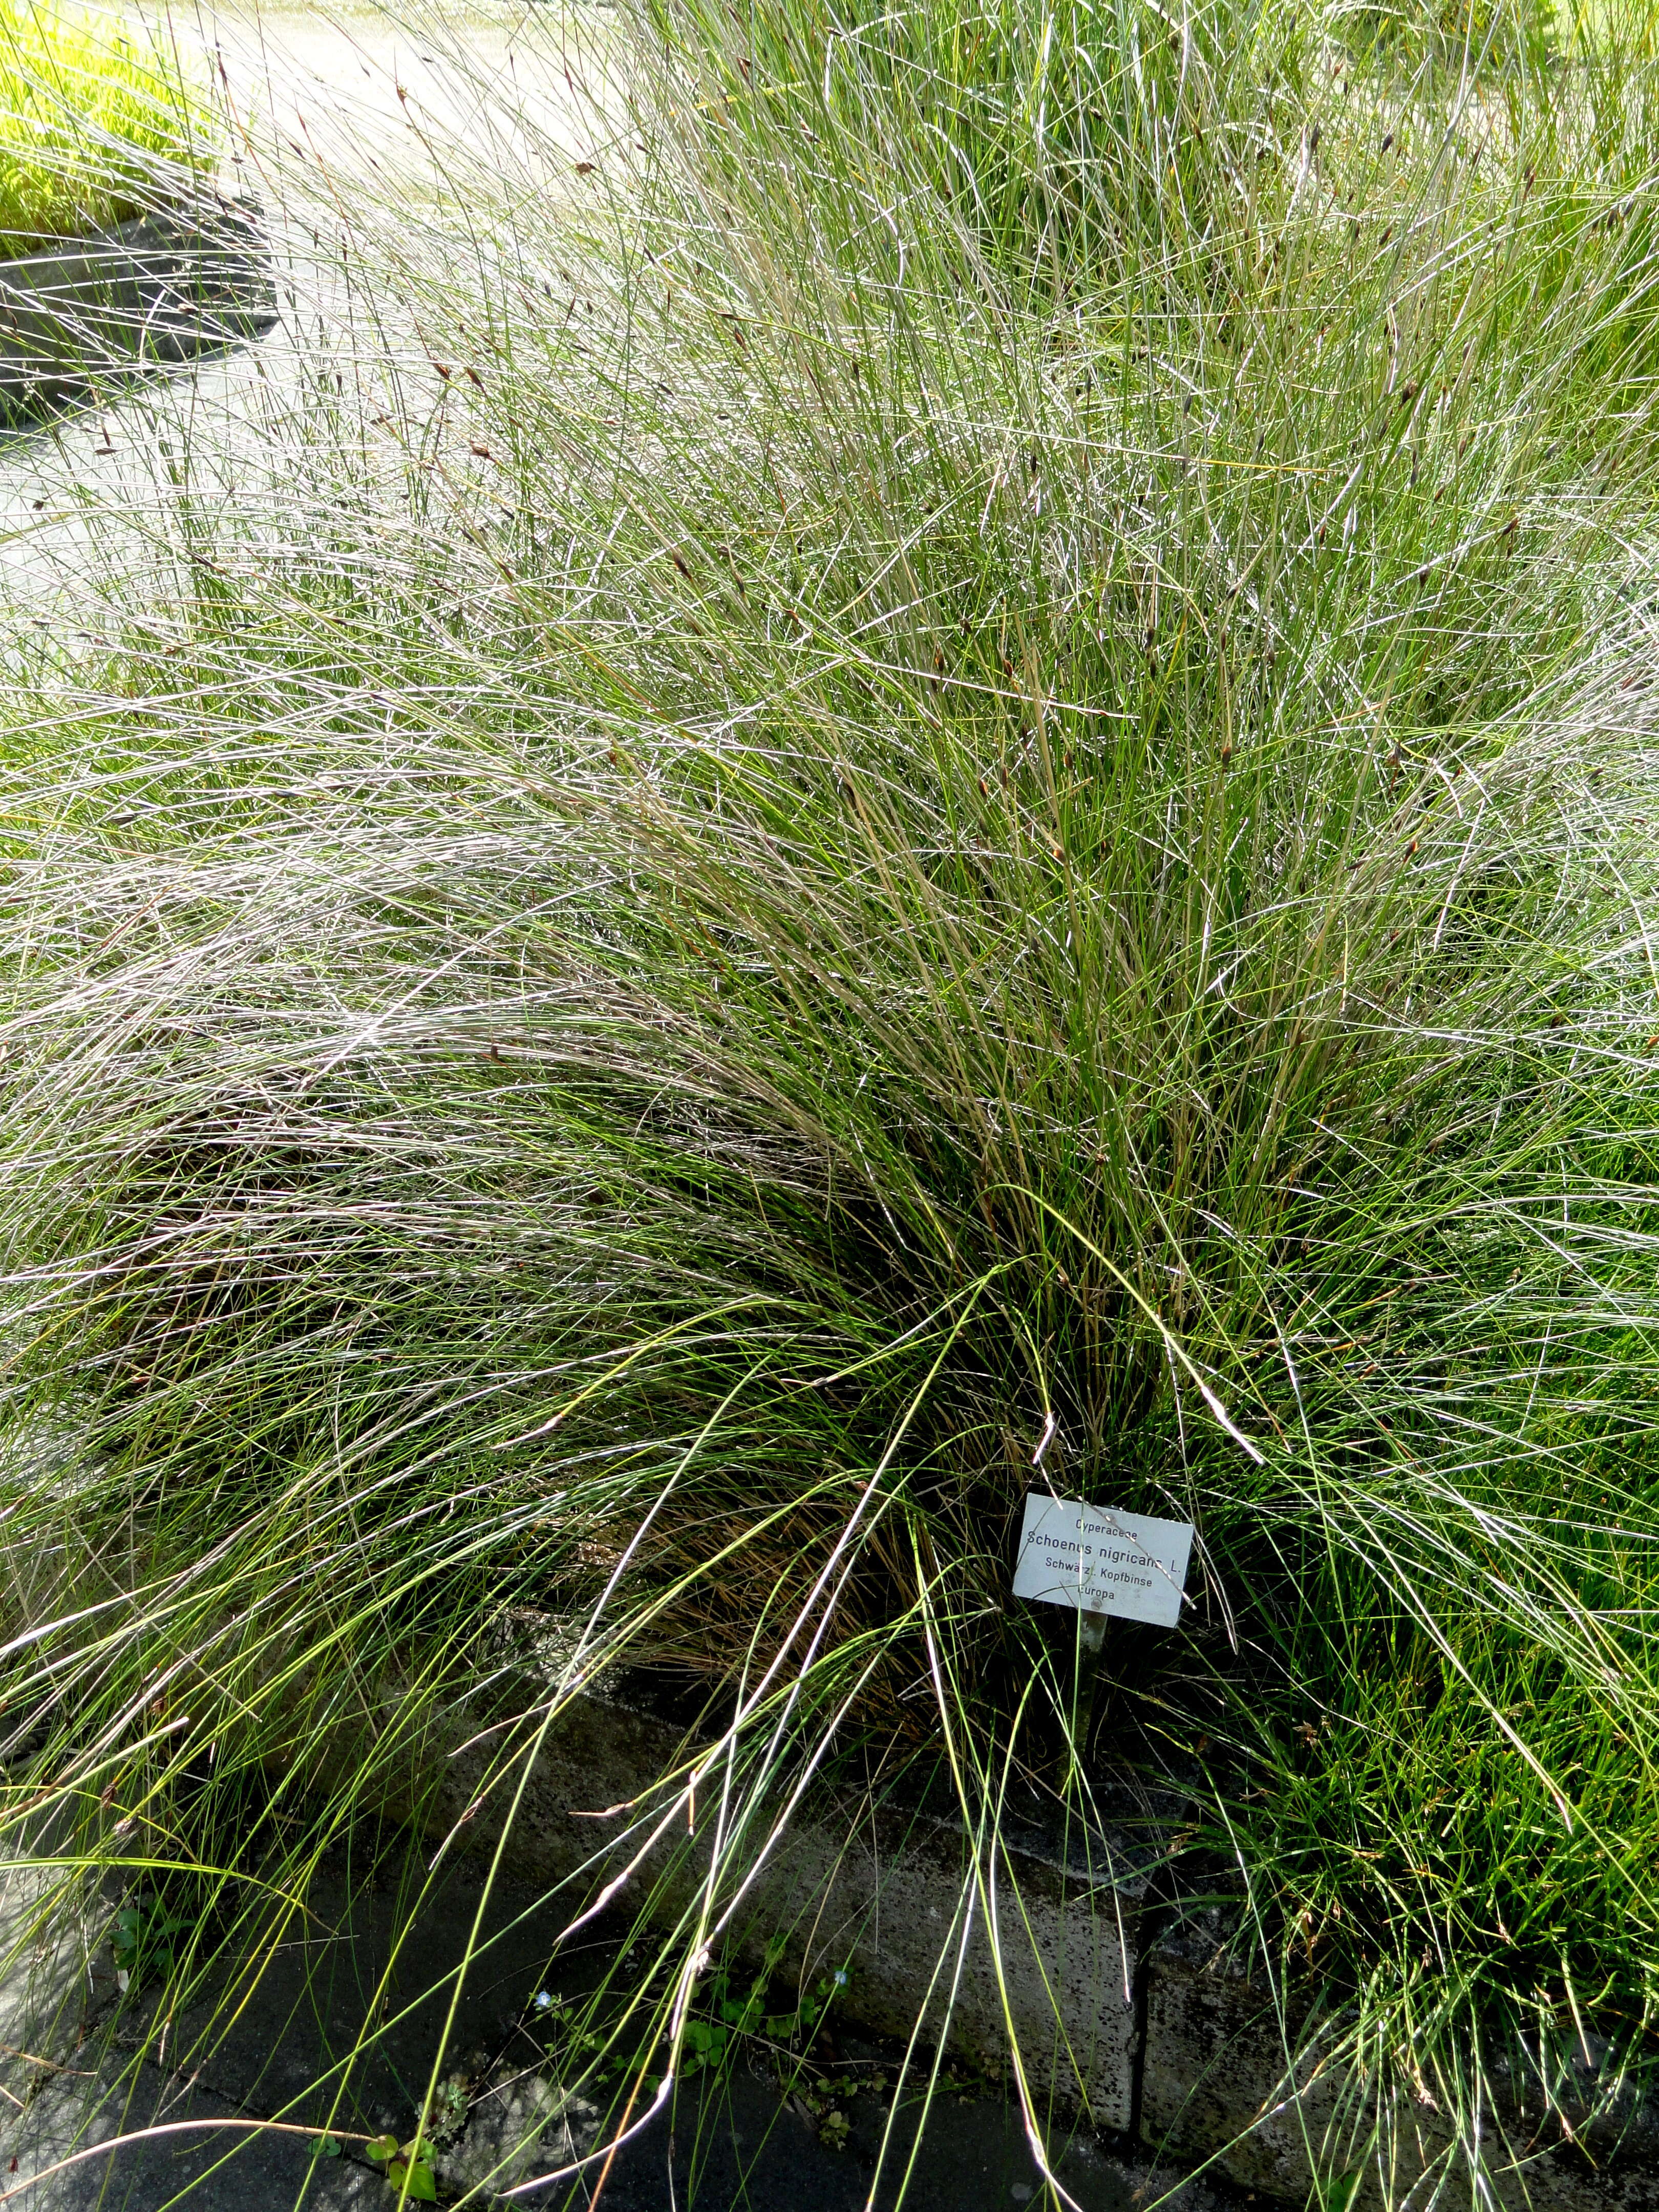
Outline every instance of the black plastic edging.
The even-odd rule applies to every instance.
[[[163,205],[105,232],[53,243],[52,249],[0,260],[0,416],[17,417],[148,367],[179,364],[259,337],[279,319],[270,249],[252,205],[203,192]]]

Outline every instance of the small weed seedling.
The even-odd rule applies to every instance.
[[[137,1903],[125,1906],[115,1915],[110,1939],[118,1986],[124,1994],[134,1992],[146,1977],[163,1978],[172,1971],[176,1958],[173,1939],[185,1931],[187,1923],[178,1914],[163,1914],[155,1904]]]
[[[769,1997],[783,1947],[774,1942],[745,1990],[725,1968],[706,1981],[683,2031],[679,2070],[682,2079],[715,2076],[734,2063],[744,2044],[765,2050],[776,2063],[786,2094],[799,2085],[808,2051],[832,2005],[846,1989],[849,1977],[844,1967],[822,1976],[787,2008],[769,2009]],[[531,2002],[532,2032],[566,2067],[578,2069],[593,2086],[606,2087],[638,2076],[651,2063],[656,2037],[653,2030],[650,2046],[607,2027],[589,2003],[543,1990]]]
[[[400,2145],[396,2137],[388,2134],[371,2141],[365,2148],[370,2160],[386,2166],[386,2180],[412,2202],[436,2203],[436,2184],[428,2151],[419,2134]]]
[[[684,2032],[682,2072],[689,2076],[721,2065],[731,2058],[740,2039],[760,2039],[769,2045],[791,2051],[809,2045],[830,2007],[846,1987],[848,1977],[845,1968],[819,1978],[789,2011],[767,2012],[766,2002],[771,1976],[781,1954],[769,1945],[765,1963],[742,1998],[733,1994],[731,1974],[722,1971],[708,1984],[702,2013],[688,2021]]]

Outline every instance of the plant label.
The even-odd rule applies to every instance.
[[[1178,1622],[1193,1533],[1193,1526],[1029,1492],[1012,1587],[1014,1596],[1170,1627]]]

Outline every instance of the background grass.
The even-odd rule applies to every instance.
[[[111,15],[40,3],[42,0],[15,0],[0,12],[0,256],[26,252],[40,240],[94,230],[130,219],[216,160],[216,134],[199,82],[201,68],[183,67],[171,47],[143,27]]]
[[[693,1692],[732,1761],[728,1825],[632,2035],[677,2045],[705,1946],[740,1919],[743,1880],[808,1776],[850,1762],[955,1797],[976,1881],[989,1879],[1011,1787],[1062,1808],[1127,1776],[1180,1793],[1183,1878],[1239,1908],[1240,1946],[1310,1992],[1370,2085],[1319,2155],[1394,2192],[1396,2114],[1431,2094],[1489,2180],[1519,2154],[1493,2094],[1519,2065],[1575,2113],[1650,2064],[1654,1979],[1655,1133],[1652,33],[1645,12],[1576,29],[1496,15],[1385,35],[1375,16],[1271,6],[1077,15],[899,8],[874,26],[784,0],[750,15],[661,5],[590,60],[592,166],[524,123],[485,149],[433,140],[427,192],[338,197],[326,172],[289,176],[286,204],[344,237],[354,316],[315,340],[298,397],[267,402],[272,474],[232,480],[171,416],[137,556],[89,577],[79,647],[14,635],[4,833],[10,1753],[15,1820],[59,1809],[66,1894],[104,1869],[189,1905],[181,1987],[224,1948],[274,1941],[325,1842],[393,1795],[434,1703],[477,1696],[509,1613],[550,1624],[562,1698],[621,1661]],[[1183,1628],[1115,1644],[1098,1741],[1076,1741],[1073,1624],[1006,1597],[1023,1493],[1038,1485],[1196,1522]]]

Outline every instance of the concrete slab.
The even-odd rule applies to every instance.
[[[889,2116],[875,2100],[858,2100],[846,2146],[831,2148],[772,2086],[741,2072],[725,2078],[711,2094],[687,2100],[619,2152],[605,2179],[602,2203],[612,2212],[892,2212],[907,2172],[906,2212],[976,2212],[1040,2205],[1042,2185],[1017,2115],[998,2100],[942,2100],[919,2142],[912,2118],[901,2116],[880,2182],[875,2159]],[[143,2064],[120,2078],[80,2081],[60,2078],[33,2100],[27,2113],[0,2124],[0,2187],[15,2191],[51,2166],[148,2124],[181,2130],[106,2151],[50,2175],[16,2201],[35,2212],[377,2212],[394,2201],[380,2171],[356,2157],[314,2158],[302,2140],[240,2126],[251,2116],[232,2101]],[[1121,2156],[1082,2136],[1051,2145],[1058,2174],[1079,2212],[1137,2212],[1155,2202],[1174,2212],[1221,2212],[1216,2189]],[[515,2200],[565,2212],[582,2212],[599,2197],[599,2166],[579,2178]],[[478,2205],[501,2201],[482,2191],[469,2200]]]
[[[378,2170],[350,2159],[314,2159],[305,2139],[247,2124],[254,2116],[198,2085],[188,2086],[146,2063],[129,2069],[107,2052],[92,2069],[55,2074],[40,2081],[21,2112],[9,2109],[0,2125],[0,2204],[10,2191],[32,2212],[158,2212],[187,2200],[194,2212],[259,2212],[302,2203],[312,2212],[359,2212],[389,2203],[389,2193]],[[98,2148],[147,2128],[159,2132],[107,2151]]]
[[[435,1887],[399,1944],[407,1902],[392,1885],[359,1875],[343,1859],[331,1863],[313,1885],[313,1920],[278,1948],[255,1980],[228,1979],[167,2025],[135,2021],[116,2029],[131,2045],[161,2051],[173,2069],[203,2078],[240,2107],[318,2126],[405,2133],[413,2126],[441,2045],[450,2067],[471,2052],[499,2051],[542,1979],[565,1913],[538,1890],[509,1879],[496,1885],[483,1907],[483,1926],[458,1998],[450,1975],[466,1954],[482,1898],[479,1869],[457,1867]]]
[[[1058,1834],[1032,1820],[1023,1832],[1007,1832],[977,1885],[965,1855],[961,1816],[895,1799],[872,1804],[823,1791],[795,1812],[787,1837],[750,1886],[746,1918],[765,1938],[787,1941],[785,1958],[807,1977],[844,1967],[852,1978],[848,2006],[867,2028],[907,2038],[920,2019],[954,2051],[989,2068],[1003,2063],[1012,2023],[1035,2090],[1080,2107],[1094,2127],[1124,2131],[1132,2125],[1138,2033],[1134,1994],[1138,1925],[1158,1839],[1073,1820]],[[665,1802],[660,1778],[683,1774],[708,1752],[695,1735],[617,1694],[574,1698],[544,1736],[518,1803],[505,1852],[514,1874],[549,1886],[579,1875],[593,1887],[623,1873],[651,1832],[639,1808]],[[475,1851],[500,1841],[505,1791],[488,1790],[495,1741],[477,1741],[492,1716],[460,1707],[434,1718],[423,1815],[432,1832]],[[653,1891],[658,1912],[684,1910],[696,1895],[708,1861],[677,1821],[672,1834],[649,1848],[622,1892],[637,1908]],[[996,1914],[1002,1956],[994,1963],[983,1927],[988,1911]],[[524,1686],[520,1711],[547,1695],[546,1680]],[[717,1770],[702,1789],[705,1802],[715,1793]]]
[[[352,2147],[340,2158],[314,2156],[306,2138],[248,2125],[271,2118],[404,2131],[412,2127],[448,2010],[445,1974],[466,1952],[483,1892],[477,1861],[456,1861],[427,1901],[400,1955],[392,1942],[401,1916],[397,1888],[362,1877],[343,1857],[325,1869],[315,1888],[319,1927],[278,1954],[251,1990],[230,1980],[184,2017],[167,2022],[155,2006],[121,2002],[95,1914],[1,1984],[8,2034],[21,2038],[0,2103],[0,2196],[34,2212],[165,2212],[179,2204],[206,2212],[371,2212],[394,2201],[383,2177]],[[825,2108],[738,2063],[688,2082],[676,2103],[614,2158],[600,2202],[611,2212],[891,2212],[904,2179],[912,2212],[1041,2204],[1042,2186],[1018,2111],[1006,2098],[945,2082],[922,2130],[916,2100],[894,2107],[895,2066],[873,2044],[848,2034],[835,2063],[872,2086]],[[449,2051],[473,2071],[471,2106],[464,2130],[439,2155],[446,2200],[495,2203],[494,2185],[523,2180],[591,2148],[605,2116],[562,2099],[523,2023],[562,1916],[533,1886],[501,1883],[482,1917],[486,1950],[453,2024]],[[1157,2171],[1059,2120],[1049,2135],[1050,2153],[1078,2212],[1134,2212],[1167,2197],[1177,2212],[1221,2212],[1215,2188]],[[611,1921],[551,1971],[557,1987],[590,1987],[602,1968],[626,1966],[629,1926]],[[594,2167],[522,2200],[570,2212],[594,2203],[600,2178]],[[44,1887],[26,1868],[14,1871],[11,1927],[27,1937]],[[145,2127],[169,2131],[77,2158]],[[380,2021],[382,1980],[393,2002]]]
[[[1139,2135],[1156,2155],[1196,2165],[1250,2191],[1290,2203],[1309,2202],[1316,2172],[1350,2182],[1352,2212],[1375,2212],[1406,2199],[1484,2203],[1496,2212],[1659,2212],[1659,2172],[1653,2118],[1636,2105],[1603,2122],[1583,2147],[1570,2142],[1536,2092],[1500,2075],[1485,2124],[1485,2171],[1476,2178],[1458,2150],[1454,2127],[1425,2088],[1406,2107],[1381,2111],[1374,2089],[1332,2053],[1333,2033],[1322,2027],[1310,1990],[1285,2011],[1271,1987],[1246,1973],[1230,1940],[1234,1922],[1217,1906],[1176,1921],[1147,1952],[1146,2020],[1140,2079]],[[1577,2108],[1574,2082],[1556,2085],[1571,2123]]]
[[[603,2189],[605,2212],[726,2212],[739,2206],[805,2212],[892,2212],[905,2179],[904,2212],[1014,2212],[1042,2205],[1047,2196],[1017,2112],[1000,2100],[942,2098],[919,2137],[914,2112],[898,2114],[878,2179],[878,2154],[889,2124],[888,2110],[875,2099],[860,2098],[850,2108],[852,2131],[842,2148],[828,2148],[798,2111],[780,2102],[769,2085],[738,2075],[698,2106],[666,2118],[619,2154]],[[1115,2155],[1091,2137],[1061,2133],[1049,2145],[1056,2172],[1079,2212],[1133,2212],[1158,2199],[1172,2212],[1218,2212],[1216,2190]],[[575,2212],[593,2202],[597,2173],[571,2187],[522,2200]]]
[[[77,1905],[65,1881],[21,1858],[0,1863],[0,2106],[13,2101],[17,2093],[12,2072],[26,2064],[22,2053],[67,2063],[79,2039],[90,1985],[91,1959],[104,1915]]]

